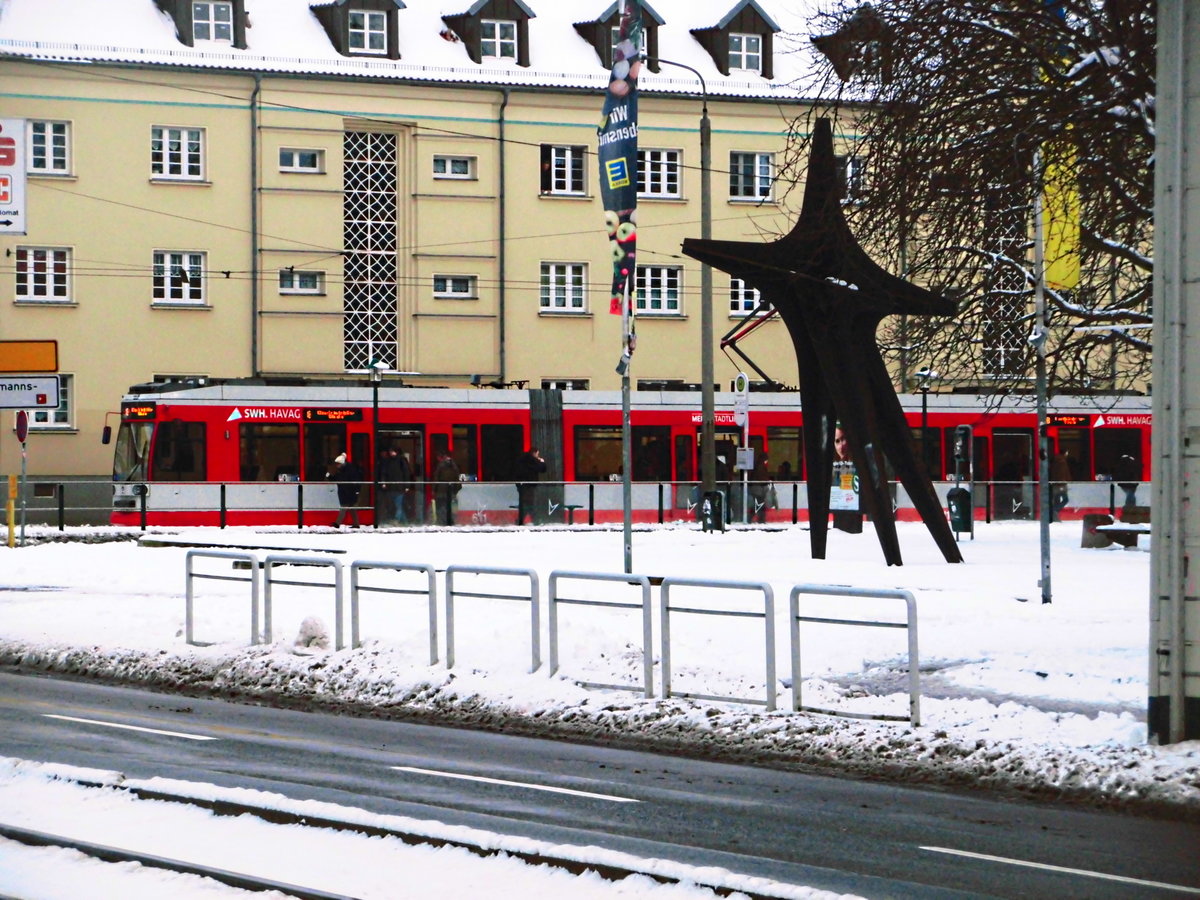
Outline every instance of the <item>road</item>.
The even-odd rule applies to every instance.
[[[136,779],[156,776],[259,790],[566,844],[589,845],[870,897],[932,898],[972,896],[1110,898],[1200,896],[1199,825],[758,768],[523,737],[245,705],[66,680],[0,673],[0,755],[120,771]]]

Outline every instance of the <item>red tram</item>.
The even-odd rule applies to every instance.
[[[123,399],[114,457],[114,525],[329,525],[338,510],[335,487],[327,478],[329,463],[344,451],[364,470],[363,520],[372,522],[374,467],[381,448],[392,447],[408,455],[417,482],[409,485],[414,519],[426,514],[427,483],[440,450],[452,454],[465,478],[456,513],[458,522],[504,524],[515,521],[514,461],[529,445],[539,446],[547,462],[544,521],[619,521],[622,515],[621,478],[622,414],[620,392],[419,388],[346,380],[199,379],[135,385]],[[1036,412],[1033,397],[1014,396],[990,403],[968,394],[902,395],[914,445],[937,482],[965,479],[974,482],[976,512],[980,517],[1025,518],[1035,514]],[[1144,483],[1149,476],[1150,400],[1144,397],[1060,397],[1051,403],[1050,435],[1069,468],[1072,500],[1064,516],[1107,510],[1112,505],[1113,481],[1122,457],[1132,457]],[[699,466],[700,393],[639,390],[633,394],[631,420],[635,521],[666,521],[693,518]],[[751,393],[748,430],[756,458],[766,455],[778,502],[767,520],[805,520],[803,417],[797,393]],[[718,480],[735,483],[742,477],[733,468],[743,432],[733,419],[734,394],[716,394]],[[970,458],[955,459],[955,429],[970,425]],[[900,489],[896,516],[907,519],[912,513]]]

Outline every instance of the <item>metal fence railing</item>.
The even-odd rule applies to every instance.
[[[259,640],[259,582],[258,573],[260,565],[258,556],[252,552],[227,551],[200,549],[188,550],[185,556],[185,641],[190,645],[197,644],[194,633],[195,605],[194,580],[201,579],[249,583],[251,593],[250,644],[256,644]],[[245,563],[250,573],[248,577],[200,572],[195,571],[195,560],[204,558],[228,560]]]
[[[447,669],[455,666],[455,599],[461,597],[510,600],[529,602],[530,612],[531,662],[529,672],[535,672],[541,665],[540,616],[540,599],[539,578],[535,570],[498,567],[482,567],[453,565],[446,568],[445,579],[446,662]],[[468,591],[456,589],[455,581],[466,575],[526,579],[529,585],[527,594],[508,594],[485,590]]]
[[[341,560],[308,555],[286,554],[270,554],[263,558],[262,566],[264,590],[264,625],[263,629],[264,641],[269,644],[273,638],[273,590],[276,585],[283,585],[333,590],[335,611],[335,649],[340,650],[344,648],[343,581],[343,565]],[[275,567],[284,565],[303,567],[323,567],[333,569],[333,583],[276,578],[274,572]]]
[[[359,618],[360,593],[426,596],[428,616],[428,627],[429,665],[435,665],[438,660],[437,595],[435,569],[429,565],[368,560],[360,560],[352,563],[350,573],[351,646],[356,648],[361,646]],[[425,590],[362,584],[362,574],[373,570],[380,570],[401,573],[409,572],[422,573],[425,577]]]

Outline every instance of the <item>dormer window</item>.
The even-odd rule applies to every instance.
[[[709,54],[722,74],[753,72],[768,78],[773,78],[772,54],[774,34],[780,29],[755,0],[741,0],[715,26],[690,30],[693,35]]]
[[[729,35],[729,70],[744,70],[758,73],[762,73],[762,35],[733,33]]]
[[[452,34],[461,41],[470,59],[477,63],[496,60],[512,61],[521,66],[531,65],[530,56],[528,22],[536,14],[521,0],[476,0],[465,13],[442,16],[442,20]]]
[[[517,56],[517,22],[512,20],[486,20],[481,20],[481,57],[485,59],[494,59],[515,60]]]
[[[387,46],[386,16],[383,12],[359,10],[350,10],[349,14],[348,31],[348,46],[351,52],[378,54],[387,54]]]
[[[402,0],[324,0],[311,3],[310,8],[324,28],[337,52],[345,56],[368,56],[400,59],[397,11],[407,8]]]
[[[198,41],[209,41],[232,44],[233,40],[233,4],[229,2],[192,2],[192,18],[193,38]]]
[[[246,49],[246,25],[245,0],[155,0],[156,5],[172,19],[176,28],[176,34],[180,42],[188,46],[195,46],[197,42],[230,45],[239,49]]]
[[[620,11],[618,2],[614,2],[596,20],[574,23],[575,30],[593,47],[603,68],[609,70],[613,67],[614,51],[617,44],[620,31]],[[641,50],[650,71],[657,73],[660,69],[658,62],[658,28],[664,24],[663,20],[646,2],[642,2],[643,40]]]

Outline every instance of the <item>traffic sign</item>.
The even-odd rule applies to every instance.
[[[0,409],[53,409],[59,406],[59,382],[57,376],[25,376],[9,377],[0,377]]]
[[[0,373],[53,373],[58,371],[57,340],[2,340],[0,344]]]
[[[28,412],[22,409],[17,412],[16,419],[16,435],[19,442],[23,444],[26,442],[28,434]]]
[[[744,373],[739,372],[734,381],[734,420],[736,424],[744,426],[748,418],[749,402],[749,377]]]

